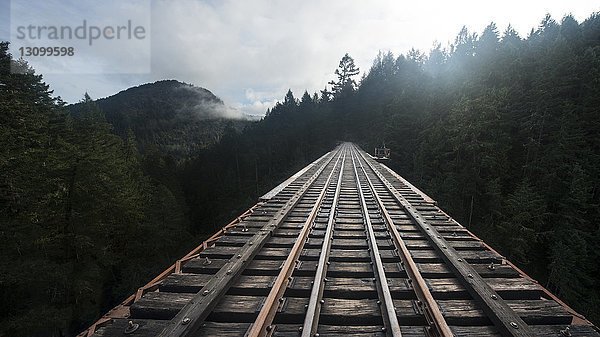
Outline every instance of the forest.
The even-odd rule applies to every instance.
[[[106,113],[86,94],[73,113],[28,65],[9,56],[7,43],[0,44],[0,213],[2,224],[0,235],[0,295],[4,302],[0,310],[0,332],[10,336],[73,336],[208,236],[255,203],[258,197],[294,172],[335,146],[338,141],[354,141],[368,151],[384,142],[392,151],[391,167],[437,201],[444,210],[595,324],[600,324],[600,189],[600,13],[596,13],[580,23],[568,15],[557,21],[547,15],[525,38],[509,27],[502,31],[492,22],[479,34],[463,28],[450,46],[436,45],[428,54],[414,49],[402,56],[381,51],[361,77],[351,55],[344,55],[328,86],[318,93],[287,94],[259,121],[241,125],[228,121],[211,143],[196,147],[194,137],[174,136],[188,152],[169,153],[168,147],[152,146],[152,138],[138,139],[134,125],[111,124]],[[24,74],[11,74],[11,61],[28,71]],[[152,125],[144,125],[144,134],[153,133]]]

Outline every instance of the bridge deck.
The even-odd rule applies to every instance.
[[[382,164],[378,163],[352,144],[345,143],[322,157],[263,197],[261,202],[118,306],[83,334],[98,336],[121,336],[125,333],[143,336],[257,336],[261,335],[300,336],[372,335],[379,336],[600,336],[589,324],[580,324],[583,319],[439,209],[434,201]]]

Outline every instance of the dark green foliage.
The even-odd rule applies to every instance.
[[[112,96],[96,100],[97,104],[104,114],[106,119],[114,128],[114,133],[124,138],[129,130],[132,130],[137,140],[141,152],[145,153],[149,147],[155,147],[163,153],[168,153],[180,160],[196,155],[201,150],[218,141],[228,121],[232,121],[237,129],[242,129],[247,122],[246,116],[225,106],[222,101],[208,90],[173,80],[164,80],[127,89]],[[76,116],[80,113],[81,103],[69,106],[69,110]]]
[[[359,74],[359,68],[355,67],[354,59],[346,53],[339,63],[339,67],[335,71],[336,76],[337,74],[338,80],[336,81],[331,81],[328,83],[332,86],[332,90],[331,94],[335,97],[340,97],[344,95],[348,95],[352,93],[356,88],[356,82],[352,77]]]
[[[7,54],[7,43],[1,43],[0,51],[0,105],[2,109],[0,128],[0,213],[2,226],[0,230],[0,295],[3,304],[0,310],[0,332],[12,336],[54,336],[71,335],[82,330],[107,310],[173,261],[171,257],[182,255],[193,243],[187,231],[188,224],[181,206],[167,186],[159,181],[151,181],[142,170],[134,136],[130,132],[124,140],[110,132],[112,128],[96,104],[86,95],[75,118],[71,118],[59,100],[53,99],[41,77],[30,71],[26,75],[10,73],[11,56]],[[153,164],[152,158],[146,158],[145,163]]]
[[[600,16],[595,14],[581,24],[568,15],[559,24],[549,16],[524,40],[509,26],[501,35],[494,23],[490,24],[479,36],[463,28],[448,51],[436,46],[428,56],[414,50],[396,58],[390,53],[380,53],[356,89],[340,91],[344,72],[338,69],[332,92],[325,88],[320,99],[311,98],[306,92],[299,103],[290,91],[267,115],[263,121],[231,136],[188,167],[185,181],[195,181],[186,193],[198,207],[229,202],[246,206],[254,201],[239,202],[248,195],[256,195],[253,182],[268,182],[295,165],[299,167],[339,140],[355,141],[370,149],[384,141],[392,150],[392,167],[431,195],[457,219],[593,321],[599,322],[599,255],[600,143]],[[205,219],[201,214],[218,214],[217,208],[210,207],[193,215],[192,219]],[[215,200],[211,191],[224,187],[223,200]],[[211,187],[201,178],[207,176],[216,182]],[[342,70],[347,63],[347,54],[339,65]]]
[[[569,15],[558,23],[548,16],[524,39],[509,26],[502,34],[492,22],[479,36],[463,28],[449,50],[438,45],[427,55],[415,50],[397,57],[382,52],[357,86],[352,78],[358,72],[348,54],[343,57],[332,92],[327,88],[318,95],[305,92],[299,101],[290,90],[259,122],[218,121],[218,126],[194,117],[194,128],[183,126],[191,118],[168,106],[198,101],[196,97],[206,95],[208,101],[219,103],[200,88],[180,97],[173,88],[183,84],[169,81],[134,88],[94,104],[88,98],[71,108],[74,118],[50,94],[38,75],[10,75],[6,45],[2,46],[0,101],[2,109],[0,128],[0,203],[3,225],[0,235],[1,270],[6,271],[0,278],[2,329],[16,335],[40,331],[40,335],[73,334],[148,280],[168,263],[256,202],[259,196],[342,140],[355,141],[368,150],[384,141],[392,150],[391,167],[437,200],[441,207],[592,321],[599,323],[600,255],[600,77],[600,15],[596,14],[579,24]],[[204,125],[218,129],[216,137],[205,142]]]
[[[353,130],[354,140],[373,146],[383,139],[393,150],[393,167],[433,196],[454,216],[581,312],[597,323],[600,319],[599,311],[598,226],[600,174],[600,115],[598,111],[600,95],[599,15],[595,14],[580,24],[568,15],[559,24],[548,16],[524,41],[509,27],[501,38],[494,24],[489,25],[479,37],[463,28],[449,53],[435,48],[422,66],[418,57],[400,57],[394,62],[390,55],[380,55],[355,96],[357,104],[369,104],[361,108],[372,124],[387,125],[372,135]]]

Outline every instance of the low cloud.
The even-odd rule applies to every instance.
[[[244,115],[255,116],[264,116],[267,110],[273,107],[278,100],[274,99],[270,100],[263,100],[265,101],[257,100],[252,101],[249,103],[238,103],[236,107],[237,111],[243,111]]]
[[[203,119],[213,119],[217,118],[234,119],[244,119],[247,117],[239,110],[223,103],[224,102],[205,89],[185,84],[183,84],[175,88],[176,91],[185,91],[190,94],[185,97],[191,97],[191,101],[186,101],[177,113],[183,114],[192,115],[196,118]]]
[[[480,32],[493,20],[501,31],[510,23],[523,37],[549,13],[557,20],[570,12],[580,21],[599,9],[597,2],[578,0],[567,2],[555,0],[526,2],[514,0],[483,4],[479,1],[469,0],[454,2],[403,2],[391,0],[332,0],[328,1],[308,0],[300,2],[261,0],[223,0],[183,1],[153,0],[150,33],[151,40],[151,73],[146,75],[125,74],[111,77],[107,75],[95,85],[87,74],[64,82],[60,76],[46,77],[54,90],[69,102],[76,101],[83,95],[84,89],[79,83],[83,83],[88,91],[97,93],[98,97],[107,96],[123,89],[125,83],[137,84],[172,78],[209,89],[232,107],[226,114],[263,113],[277,100],[282,99],[289,88],[299,97],[306,89],[311,93],[323,89],[329,80],[333,79],[339,60],[345,53],[349,53],[363,72],[368,71],[379,50],[405,53],[413,47],[425,52],[431,49],[433,41],[439,41],[443,46],[453,41],[464,24],[471,31]],[[44,1],[32,0],[31,7]],[[96,14],[90,13],[89,21]]]

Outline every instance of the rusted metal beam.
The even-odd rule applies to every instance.
[[[160,282],[173,273],[180,273],[181,263],[199,255],[198,254],[202,251],[207,248],[209,243],[215,241],[225,233],[227,229],[237,225],[245,217],[253,213],[255,209],[263,204],[263,202],[258,202],[232,221],[188,253],[145,285],[141,287],[134,293],[102,317],[86,330],[85,330],[76,336],[79,337],[92,336],[97,327],[116,318],[129,317],[129,306],[141,298],[145,292],[159,284]]]
[[[265,336],[269,329],[271,331],[271,325],[278,306],[278,301],[282,299],[282,296],[290,279],[293,269],[305,243],[309,231],[320,207],[339,161],[341,157],[341,152],[337,157],[334,167],[328,177],[319,196],[316,201],[307,219],[304,224],[300,233],[288,257],[282,266],[281,270],[274,283],[255,321],[250,327],[245,336],[252,337]]]
[[[321,305],[320,300],[322,299],[325,286],[325,278],[327,271],[327,266],[333,235],[333,230],[335,218],[335,210],[338,203],[342,185],[343,171],[346,159],[346,150],[340,166],[338,179],[331,208],[329,214],[327,225],[322,245],[317,270],[316,270],[305,318],[302,329],[302,337],[312,337],[316,333],[319,321]]]
[[[377,286],[379,291],[381,292],[380,296],[383,297],[383,306],[385,310],[381,310],[384,317],[384,325],[392,336],[397,337],[402,336],[392,296],[389,287],[382,260],[379,251],[375,235],[373,229],[372,224],[361,184],[357,166],[354,159],[354,154],[352,150],[351,154],[353,169],[360,200],[362,212],[364,214],[365,226],[367,230],[371,257],[374,262],[376,278],[378,282]]]
[[[407,274],[418,299],[421,303],[421,309],[430,327],[429,331],[431,335],[436,336],[453,337],[453,333],[444,318],[423,277],[422,276],[407,247],[400,235],[390,215],[361,162],[359,161],[360,168],[364,174],[365,178],[383,216],[394,243],[401,258],[403,266]]]
[[[438,232],[435,227],[430,225],[418,211],[395,188],[361,153],[361,156],[370,168],[414,221],[444,259],[446,263],[473,297],[481,306],[483,310],[503,336],[534,336],[533,331],[484,280],[468,263],[461,258],[459,254]]]
[[[169,323],[159,335],[164,337],[169,336],[190,336],[195,334],[200,328],[203,322],[215,306],[220,298],[224,295],[231,285],[250,262],[256,254],[264,245],[273,232],[287,216],[318,177],[335,156],[325,161],[322,165],[268,222],[267,225],[264,226],[241,247],[237,254],[228,261],[194,297]]]

